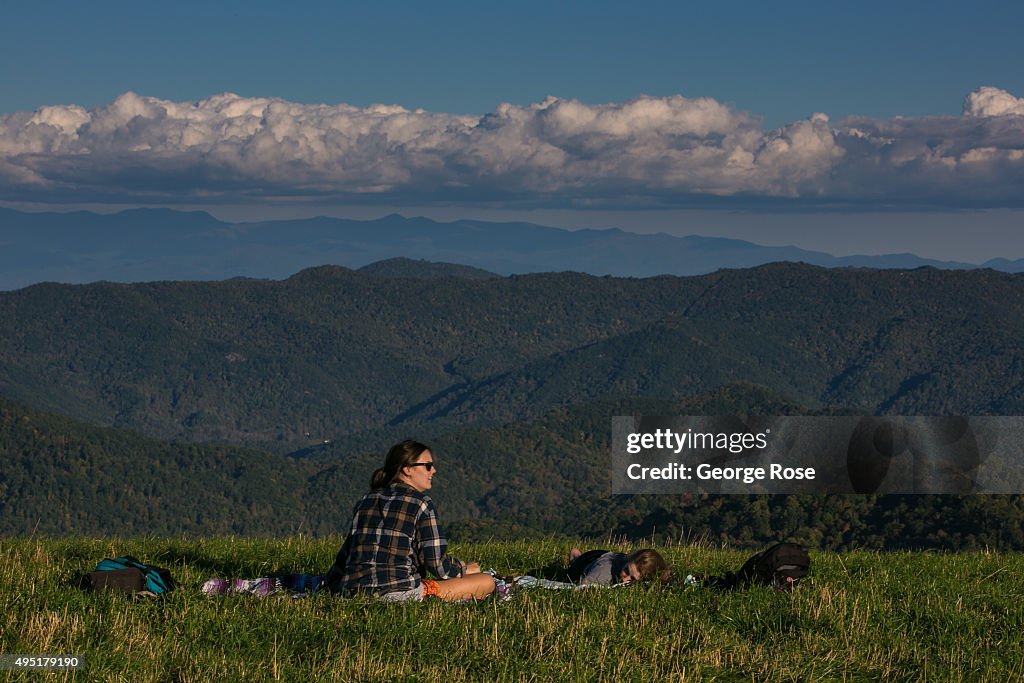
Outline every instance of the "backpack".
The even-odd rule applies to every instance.
[[[176,584],[167,569],[144,564],[129,555],[112,559],[106,558],[98,564],[96,570],[86,575],[85,586],[92,590],[113,590],[125,593],[147,593],[154,596],[163,594],[174,590]]]
[[[792,543],[784,542],[775,545],[749,558],[738,572],[741,581],[749,585],[766,585],[781,590],[790,590],[809,573],[810,561],[808,551],[804,546]]]
[[[770,586],[780,591],[790,591],[809,573],[810,558],[806,547],[793,543],[783,542],[772,546],[750,557],[737,572],[728,572],[723,576],[705,580],[705,584],[720,590],[727,590],[754,585]]]

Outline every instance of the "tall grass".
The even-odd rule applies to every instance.
[[[13,680],[156,681],[259,680],[314,681],[777,680],[1024,681],[1024,556],[994,552],[961,554],[851,552],[846,554],[812,553],[812,578],[790,595],[759,588],[723,594],[704,589],[636,587],[568,592],[537,590],[524,592],[508,603],[392,605],[320,594],[307,598],[200,595],[199,584],[209,577],[254,577],[302,571],[324,572],[342,539],[255,540],[246,538],[146,539],[3,539],[0,544],[0,649],[5,654],[82,654],[82,669],[54,674],[7,672]],[[78,591],[69,584],[104,557],[126,554],[169,568],[182,587],[160,600],[147,600]],[[528,542],[493,542],[453,547],[454,553],[505,573],[545,573],[557,568],[572,542],[552,539]],[[660,548],[675,570],[715,573],[740,566],[746,553],[698,544]]]

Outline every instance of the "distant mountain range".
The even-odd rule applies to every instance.
[[[659,234],[636,234],[614,229],[572,231],[524,223],[497,223],[467,220],[445,223],[393,215],[369,221],[330,218],[242,223],[222,222],[203,212],[185,212],[163,209],[137,209],[106,215],[88,212],[32,213],[0,208],[0,289],[14,289],[41,282],[85,283],[94,281],[135,282],[159,280],[220,280],[236,277],[283,279],[307,267],[328,264],[357,268],[398,257],[453,263],[501,275],[562,271],[629,277],[706,274],[724,268],[748,268],[772,262],[789,261],[829,267],[912,268],[927,266],[945,269],[990,268],[1007,272],[1024,272],[1024,260],[995,259],[980,265],[927,259],[911,254],[866,255],[840,257],[790,246],[772,247],[735,239]],[[445,272],[446,276],[480,277],[479,270],[466,270],[460,273]],[[385,274],[391,278],[401,274],[391,264]]]

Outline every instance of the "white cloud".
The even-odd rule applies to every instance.
[[[827,180],[832,168],[840,162],[845,152],[836,142],[835,135],[825,114],[816,113],[807,120],[790,124],[764,137],[756,155],[758,175],[762,182],[761,193],[771,196],[820,196],[827,191]]]
[[[582,202],[614,206],[683,204],[703,195],[871,202],[1008,205],[1020,203],[1024,184],[1024,100],[996,88],[982,87],[967,96],[961,117],[829,120],[823,113],[765,132],[759,118],[708,98],[642,97],[626,102],[594,105],[551,97],[530,106],[503,104],[483,117],[459,116],[391,106],[305,105],[274,99],[221,94],[198,102],[178,103],[126,93],[110,104],[88,111],[78,106],[55,106],[0,117],[0,197],[7,199],[126,201],[152,199],[187,202],[213,198],[233,200],[259,195],[326,198],[379,197],[390,203],[464,200],[558,205]]]
[[[963,112],[964,116],[986,117],[1012,115],[1024,116],[1024,99],[1015,97],[1006,91],[990,86],[985,86],[975,90],[966,97],[963,106]]]

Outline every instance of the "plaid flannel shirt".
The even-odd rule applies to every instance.
[[[371,491],[356,504],[349,534],[331,570],[329,582],[332,590],[349,593],[364,592],[379,594],[408,590],[417,587],[428,572],[441,580],[464,576],[466,563],[447,555],[447,542],[440,533],[436,509],[429,496],[403,484],[397,483],[385,488]]]

